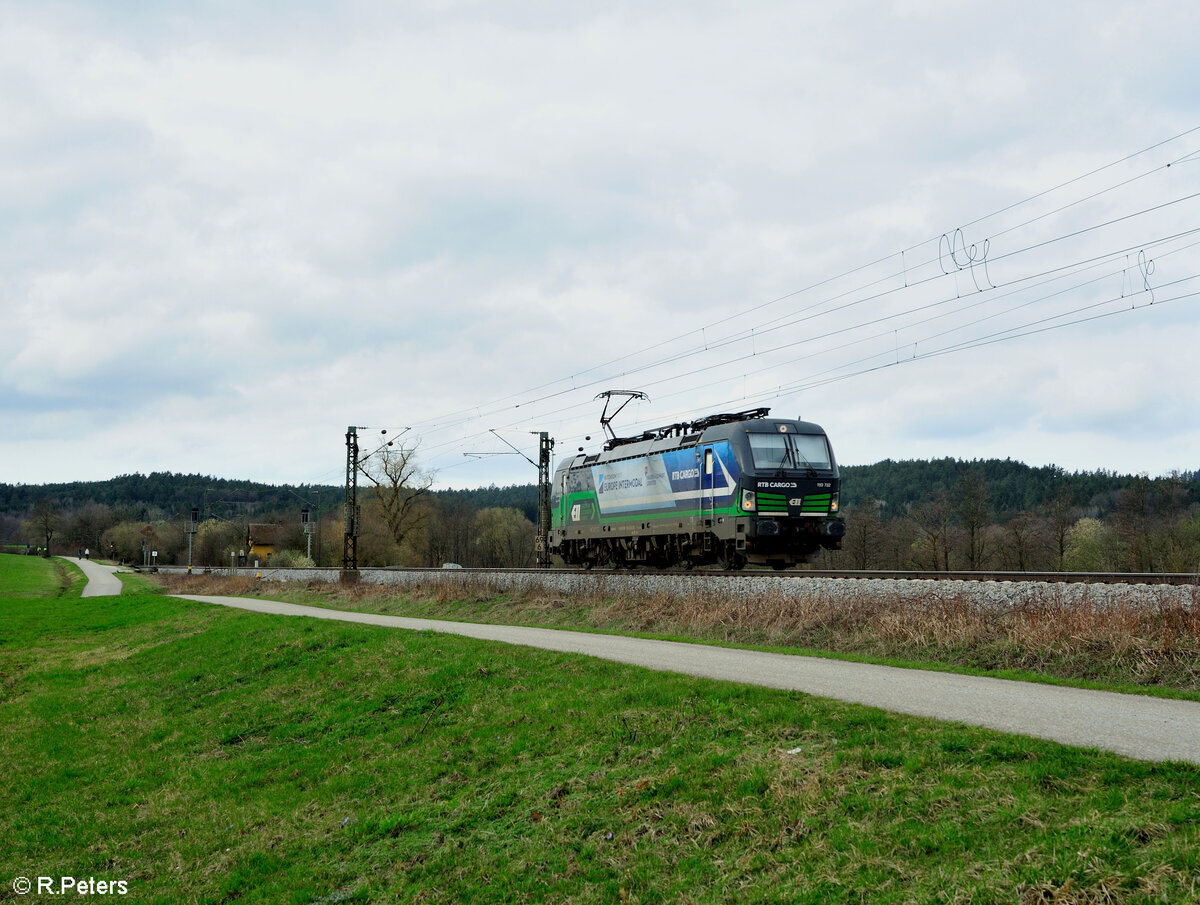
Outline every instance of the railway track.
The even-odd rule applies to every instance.
[[[693,570],[658,570],[645,568],[605,569],[530,568],[526,569],[496,568],[423,568],[389,567],[359,569],[359,573],[395,573],[415,575],[440,576],[567,575],[623,576],[628,575],[653,576],[701,580],[707,577],[738,578],[778,582],[817,578],[850,580],[1012,582],[1079,584],[1200,586],[1200,573],[1137,573],[958,571],[829,570],[803,569],[776,571],[749,569],[734,571],[701,568]],[[196,570],[220,574],[254,575],[269,572],[273,578],[286,579],[293,576],[300,581],[313,576],[335,581],[342,571],[338,569],[285,569],[242,567],[236,570],[227,568]],[[158,572],[181,573],[188,571],[183,567],[159,567]]]
[[[1129,584],[1195,586],[1200,585],[1200,573],[1105,573],[1069,572],[956,571],[834,570],[801,569],[782,571],[747,569],[730,571],[704,568],[692,570],[659,570],[638,568],[622,569],[501,569],[465,568],[457,571],[480,574],[528,574],[615,575],[634,574],[702,578],[706,576],[737,577],[784,581],[807,578],[877,580],[909,580],[1099,584]],[[442,572],[436,569],[398,569],[394,571],[428,572]]]
[[[1200,573],[1101,573],[1067,572],[937,571],[832,570],[800,570],[787,573],[780,577],[806,577],[811,578],[959,581],[1026,582],[1103,584],[1200,585]]]

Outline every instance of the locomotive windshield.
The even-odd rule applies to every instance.
[[[755,469],[813,468],[818,469],[831,469],[831,459],[826,438],[822,435],[779,433],[748,433]]]

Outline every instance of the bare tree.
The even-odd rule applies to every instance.
[[[1034,570],[1036,552],[1044,547],[1043,533],[1044,529],[1042,521],[1032,513],[1020,512],[1003,525],[1003,549],[1005,569],[1020,572]]]
[[[884,531],[881,516],[881,502],[868,498],[847,513],[846,518],[848,530],[843,542],[842,557],[849,559],[848,567],[861,570],[879,568],[883,535]]]
[[[991,516],[991,494],[986,480],[978,471],[967,471],[954,488],[953,500],[954,512],[962,529],[964,554],[967,568],[972,571],[984,568],[989,525]]]
[[[7,543],[20,537],[22,525],[20,519],[15,516],[6,514],[0,514],[0,543]]]
[[[361,465],[362,475],[373,485],[372,496],[397,548],[401,548],[411,533],[423,527],[428,519],[428,509],[423,500],[434,482],[432,473],[420,469],[416,458],[417,444],[409,446],[386,446],[366,458]]]
[[[103,532],[115,522],[115,518],[107,506],[94,503],[87,503],[64,514],[59,533],[60,540],[75,546],[79,549],[89,548],[98,555],[101,548],[100,540]]]
[[[357,559],[360,567],[382,567],[400,564],[401,549],[394,539],[386,522],[380,502],[372,496],[365,499],[361,512],[362,515],[357,542]]]
[[[1165,559],[1164,566],[1167,571],[1196,573],[1200,568],[1200,507],[1188,515],[1179,517],[1165,532]]]
[[[472,564],[472,539],[474,535],[473,512],[463,501],[457,500],[449,502],[442,502],[437,506],[427,532],[428,544],[427,549],[428,563],[434,565],[448,562],[465,565]]]
[[[876,568],[897,570],[906,569],[911,566],[913,552],[916,542],[916,530],[911,518],[894,517],[884,518],[881,524],[882,532]],[[881,516],[885,513],[881,508]]]
[[[1158,551],[1156,560],[1158,568],[1166,571],[1193,572],[1191,565],[1196,559],[1196,531],[1200,524],[1196,512],[1188,512],[1186,504],[1187,497],[1186,478],[1177,470],[1156,481],[1159,500],[1154,508],[1157,516],[1152,528],[1154,544]]]
[[[1048,521],[1047,534],[1051,546],[1052,568],[1056,571],[1063,571],[1067,552],[1069,533],[1078,518],[1078,512],[1067,489],[1062,489],[1047,506]]]
[[[945,490],[939,490],[917,506],[912,507],[910,518],[918,532],[918,539],[914,547],[914,555],[920,560],[919,566],[944,571],[949,571],[949,545],[951,525],[954,513],[949,497]]]
[[[1151,572],[1156,570],[1158,555],[1152,535],[1152,520],[1157,511],[1153,485],[1145,474],[1136,477],[1127,489],[1122,491],[1111,519],[1114,532],[1122,551],[1122,571],[1137,572]]]
[[[45,554],[49,555],[52,541],[62,522],[62,518],[57,503],[49,497],[41,497],[33,505],[30,517],[26,523],[27,534],[37,540],[44,548]]]

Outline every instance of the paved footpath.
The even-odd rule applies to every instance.
[[[114,574],[118,567],[99,563],[89,559],[73,559],[68,556],[60,557],[81,568],[88,580],[82,592],[83,597],[112,596],[121,595],[123,588],[122,582]]]
[[[788,690],[877,707],[894,712],[987,727],[1004,732],[1040,737],[1075,746],[1103,749],[1142,760],[1179,760],[1200,764],[1200,703],[979,677],[701,645],[547,629],[426,620],[343,611],[249,598],[180,595],[184,599],[271,614],[344,621],[409,630],[444,632],[479,639],[587,655],[653,669]]]

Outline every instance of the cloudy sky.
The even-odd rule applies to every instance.
[[[948,456],[1156,474],[1200,468],[1200,54],[1200,6],[1194,3],[1046,2],[542,2],[4,2],[0,0],[0,482],[38,484],[162,470],[288,483],[342,481],[347,425],[362,426],[364,451],[404,431],[442,487],[533,482],[534,469],[511,448],[536,458],[536,431],[550,431],[560,453],[599,443],[599,391],[621,387],[647,393],[617,421],[625,433],[708,413],[763,407],[823,424],[843,464]]]

